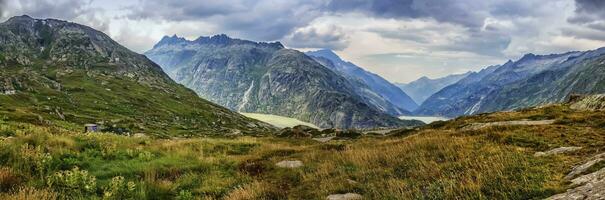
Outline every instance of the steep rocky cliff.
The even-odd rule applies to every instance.
[[[285,48],[278,42],[273,43],[255,42],[230,38],[224,34],[210,37],[201,37],[192,41],[177,37],[164,37],[152,50],[144,53],[158,63],[178,82],[194,90],[201,96],[235,111],[264,113],[292,117],[315,124],[320,127],[355,128],[390,127],[418,124],[417,121],[402,121],[383,112],[365,103],[363,99],[356,93],[351,83],[346,79],[320,64],[308,56],[300,52]]]

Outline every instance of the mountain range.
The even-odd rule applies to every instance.
[[[419,106],[408,95],[396,86],[383,78],[373,73],[369,72],[354,64],[343,60],[331,50],[327,49],[321,49],[321,50],[305,52],[306,54],[312,57],[320,63],[338,74],[343,76],[353,84],[356,91],[362,98],[366,99],[366,102],[384,111],[393,115],[411,114],[409,113],[414,110]]]
[[[84,123],[96,123],[105,129],[117,129],[131,133],[142,132],[159,136],[183,135],[252,133],[257,134],[267,133],[275,129],[269,125],[246,117],[200,98],[191,90],[171,80],[159,66],[144,56],[133,52],[119,44],[103,33],[83,25],[54,19],[34,19],[28,16],[17,16],[0,24],[0,113],[4,120],[26,122],[37,124],[54,124],[79,130]]]
[[[570,94],[592,94],[605,92],[605,48],[581,52],[576,51],[559,54],[542,55],[528,54],[516,61],[509,61],[501,65],[491,66],[477,73],[472,73],[456,83],[444,88],[427,99],[414,114],[421,115],[438,115],[450,117],[505,110],[510,110],[565,101]]]
[[[323,128],[358,128],[391,127],[419,124],[419,121],[402,121],[388,114],[374,104],[368,103],[368,99],[358,93],[355,85],[346,78],[301,52],[286,48],[279,42],[266,43],[231,38],[225,35],[217,35],[210,37],[200,37],[194,40],[189,40],[176,36],[165,36],[150,50],[144,53],[152,60],[159,64],[176,81],[195,91],[202,97],[232,110],[240,112],[271,114],[296,118],[316,125]],[[395,106],[390,112],[399,112]]]
[[[449,85],[453,84],[472,73],[473,72],[467,72],[462,74],[454,74],[439,78],[431,79],[425,76],[422,77],[414,81],[407,83],[395,83],[398,87],[411,97],[415,102],[420,105],[428,98],[433,94],[439,91],[445,87]]]

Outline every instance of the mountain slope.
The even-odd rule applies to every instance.
[[[433,79],[427,78],[429,77],[424,76],[416,80],[409,83],[396,83],[396,85],[413,99],[417,104],[421,104],[428,98],[433,94],[437,92],[447,86],[455,83],[461,79],[472,73],[468,72],[463,74],[454,74],[439,78]]]
[[[162,66],[174,80],[194,90],[201,96],[226,107],[241,112],[250,112],[272,114],[290,117],[313,123],[320,127],[355,128],[390,127],[408,125],[418,122],[405,122],[380,111],[366,104],[355,92],[352,85],[344,78],[323,66],[301,52],[284,48],[279,42],[273,43],[255,42],[230,38],[225,35],[218,35],[210,37],[201,37],[193,41],[189,41],[175,36],[171,37],[165,37],[149,51],[144,53]]]
[[[319,62],[330,69],[341,75],[354,84],[355,88],[360,96],[367,100],[368,103],[374,105],[384,111],[396,115],[409,114],[408,111],[411,111],[417,108],[418,106],[409,96],[394,85],[378,75],[368,72],[352,63],[343,60],[330,50],[323,49],[321,50],[306,52],[306,54],[311,56]]]
[[[481,112],[489,112],[499,110],[510,110],[518,108],[545,104],[562,102],[566,101],[570,94],[596,94],[605,93],[605,48],[578,53],[564,62],[554,68],[550,69],[514,83],[508,86],[494,92],[486,98],[486,102],[480,109]]]
[[[117,129],[121,131],[148,133],[161,136],[174,135],[223,134],[230,133],[265,133],[273,128],[263,123],[250,119],[202,99],[192,91],[174,82],[164,73],[160,67],[142,55],[133,52],[120,45],[103,33],[82,25],[53,19],[34,19],[26,16],[12,18],[0,25],[0,93],[0,113],[9,121],[26,121],[39,124],[59,124],[79,130],[83,123],[98,123],[108,130]]]
[[[468,77],[451,86],[445,88],[429,98],[416,113],[424,115],[436,115],[455,116],[503,110],[509,110],[538,105],[564,101],[569,94],[573,93],[590,94],[603,92],[603,71],[598,68],[602,65],[599,60],[603,58],[605,49],[583,52],[570,52],[561,54],[541,55],[527,54],[517,61],[510,61],[503,65],[496,68],[492,67],[492,71],[481,77]]]

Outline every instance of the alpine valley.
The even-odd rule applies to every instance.
[[[395,116],[406,113],[417,106],[408,96],[396,87],[378,76],[368,73],[349,63],[343,68],[343,61],[333,54],[326,56],[335,60],[314,60],[322,57],[319,52],[311,53],[312,57],[298,51],[285,48],[280,42],[268,43],[234,39],[224,35],[217,35],[210,37],[200,37],[192,41],[176,36],[166,36],[151,49],[145,53],[149,58],[159,64],[176,81],[192,89],[204,98],[238,112],[273,114],[281,116],[291,117],[314,124],[323,128],[355,128],[392,127],[422,124],[418,121],[400,120]]]

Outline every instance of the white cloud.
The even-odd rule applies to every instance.
[[[39,18],[58,18],[84,24],[103,31],[122,44],[138,52],[143,52],[151,48],[162,36],[175,34],[191,39],[203,36],[225,33],[233,37],[262,41],[281,40],[286,46],[303,49],[312,48],[334,48],[342,57],[394,81],[405,82],[424,75],[434,77],[504,62],[530,52],[541,54],[556,53],[564,51],[594,49],[605,45],[605,14],[602,1],[594,0],[501,0],[479,1],[457,0],[446,1],[430,0],[295,0],[288,1],[276,0],[212,0],[202,1],[192,0],[170,1],[154,0],[144,1],[74,0],[0,0],[0,19],[6,19],[11,16],[27,14]]]

